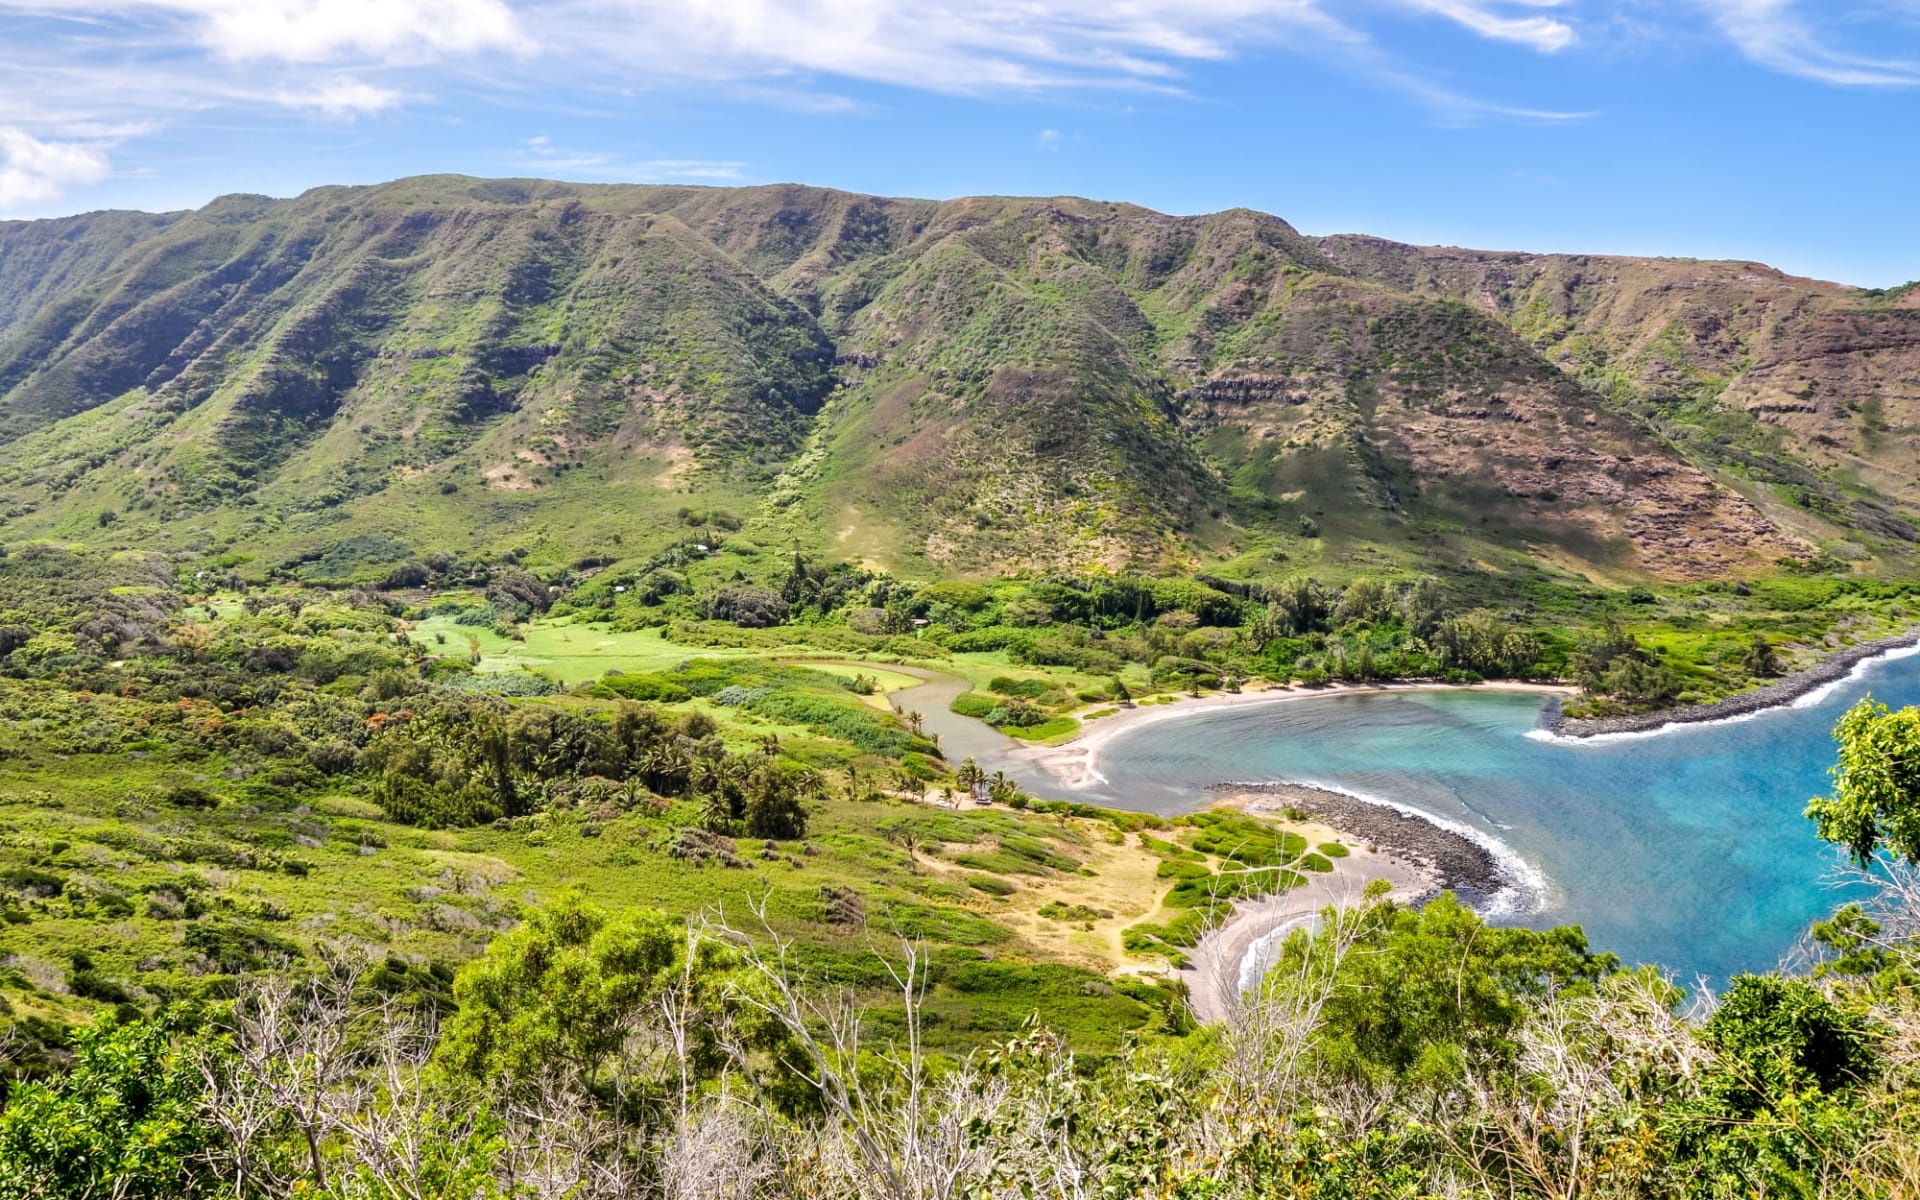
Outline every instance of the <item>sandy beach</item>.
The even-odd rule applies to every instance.
[[[1307,885],[1265,899],[1236,901],[1234,915],[1202,939],[1191,955],[1192,965],[1176,973],[1189,986],[1190,1006],[1201,1021],[1225,1019],[1240,995],[1243,970],[1250,954],[1269,954],[1278,948],[1272,936],[1311,921],[1328,906],[1356,903],[1370,882],[1385,879],[1395,900],[1414,904],[1448,887],[1472,903],[1483,903],[1512,884],[1487,849],[1458,833],[1408,813],[1348,795],[1288,782],[1256,787],[1223,788],[1216,802],[1254,813],[1302,813],[1353,849],[1331,872],[1310,876]],[[1574,695],[1577,689],[1562,685],[1496,682],[1470,685],[1418,683],[1345,684],[1314,687],[1291,686],[1191,698],[1124,709],[1087,725],[1079,735],[1061,745],[1012,749],[1010,756],[1042,771],[1067,790],[1114,785],[1099,769],[1102,748],[1140,727],[1207,711],[1319,699],[1346,694],[1446,690],[1514,691],[1557,696]]]
[[[1191,953],[1192,965],[1174,974],[1189,986],[1189,1004],[1198,1019],[1207,1022],[1226,1019],[1242,992],[1242,973],[1251,954],[1265,958],[1278,950],[1278,937],[1263,945],[1264,938],[1313,921],[1325,908],[1356,903],[1373,880],[1385,880],[1392,886],[1391,897],[1403,903],[1415,903],[1440,891],[1444,881],[1431,867],[1380,845],[1353,844],[1346,833],[1327,828],[1325,834],[1338,836],[1352,847],[1349,857],[1334,860],[1334,871],[1307,875],[1308,884],[1267,898],[1236,900],[1234,915],[1207,935]],[[1311,789],[1298,789],[1298,794],[1275,792],[1232,796],[1220,802],[1250,812],[1278,812],[1304,797]],[[1264,964],[1254,963],[1254,972],[1264,970]],[[1289,822],[1289,828],[1301,829],[1299,822]]]

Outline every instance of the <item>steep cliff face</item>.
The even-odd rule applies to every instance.
[[[1505,322],[1554,365],[1647,421],[1695,461],[1777,490],[1791,504],[1873,538],[1911,541],[1920,470],[1915,438],[1920,431],[1920,288],[1872,292],[1788,276],[1759,264],[1555,255],[1539,256],[1409,247],[1367,238],[1326,238],[1322,249],[1338,263],[1416,293],[1453,297]]]
[[[1920,314],[1911,295],[1872,295],[1740,264],[1490,254],[1301,235],[1279,219],[1242,210],[1189,219],[1077,199],[896,200],[807,188],[610,187],[433,177],[274,201],[236,196],[189,215],[119,214],[0,226],[0,481],[9,495],[2,533],[301,546],[344,535],[452,543],[667,541],[703,510],[723,509],[766,537],[929,572],[1188,562],[1251,553],[1313,559],[1355,553],[1474,562],[1531,557],[1579,570],[1689,578],[1765,569],[1835,546],[1856,557],[1902,553],[1920,480],[1913,449]]]

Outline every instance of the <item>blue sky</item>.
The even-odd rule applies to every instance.
[[[1404,240],[1480,247],[1746,258],[1871,287],[1920,277],[1920,0],[137,0],[0,0],[0,217],[47,216],[107,207],[186,208],[231,191],[290,195],[319,184],[372,182],[421,172],[719,184],[797,181],[893,195],[1080,194],[1190,213],[1243,205],[1276,213],[1310,233],[1367,232]]]

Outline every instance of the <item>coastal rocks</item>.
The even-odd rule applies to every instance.
[[[1558,701],[1542,723],[1544,728],[1560,737],[1584,738],[1607,734],[1646,732],[1672,725],[1723,720],[1791,703],[1814,690],[1847,678],[1860,663],[1895,650],[1908,648],[1920,643],[1920,629],[1902,635],[1854,646],[1830,655],[1815,666],[1786,677],[1774,683],[1712,703],[1626,716],[1602,718],[1567,718],[1558,711]]]
[[[1513,887],[1495,855],[1486,847],[1464,835],[1402,809],[1311,786],[1289,783],[1238,783],[1218,786],[1217,790],[1259,795],[1249,811],[1294,809],[1345,834],[1351,840],[1377,847],[1381,852],[1425,868],[1440,888],[1454,891],[1466,904],[1482,909]]]

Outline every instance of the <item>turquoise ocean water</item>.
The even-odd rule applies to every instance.
[[[1823,696],[1742,720],[1576,744],[1544,738],[1537,729],[1546,702],[1537,695],[1488,692],[1374,693],[1209,711],[1139,727],[1101,749],[1097,767],[1114,784],[1078,793],[1077,798],[1172,813],[1203,805],[1209,783],[1264,780],[1315,783],[1407,805],[1496,841],[1514,862],[1514,907],[1497,918],[1535,925],[1580,923],[1596,948],[1612,950],[1630,962],[1661,962],[1685,982],[1775,966],[1811,923],[1849,897],[1839,854],[1818,840],[1803,813],[1807,799],[1824,791],[1835,750],[1829,733],[1838,716],[1864,693],[1896,706],[1920,702],[1920,655],[1878,660]]]

